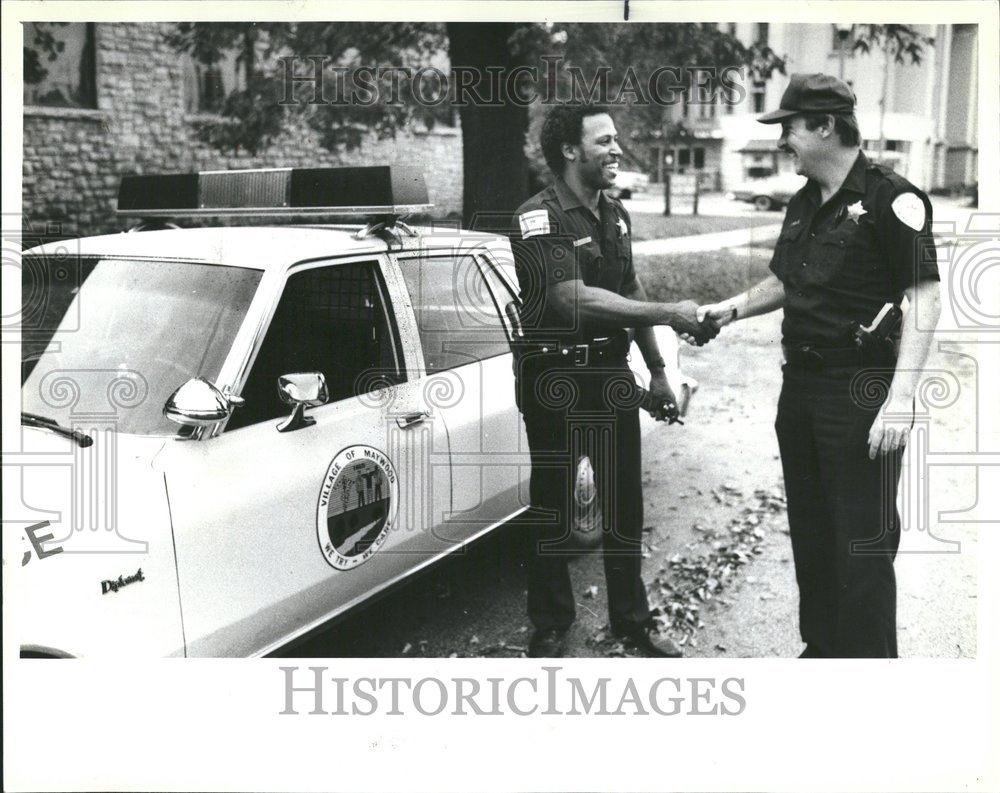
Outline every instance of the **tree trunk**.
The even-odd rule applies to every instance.
[[[482,106],[469,91],[467,106],[460,108],[463,143],[463,224],[465,228],[501,231],[509,229],[512,211],[528,197],[528,163],[524,151],[525,135],[528,128],[528,108],[508,103],[505,96],[500,95],[501,104],[494,106]],[[452,68],[472,67],[482,75],[479,86],[473,90],[485,98],[496,100],[496,86],[490,84],[486,66],[502,67],[506,72],[516,65],[508,47],[508,39],[520,25],[513,23],[447,23],[446,28],[449,41],[449,55]]]

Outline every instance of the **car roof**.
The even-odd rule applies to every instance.
[[[380,253],[389,250],[385,240],[373,234],[358,240],[355,233],[363,226],[317,225],[211,227],[128,232],[57,241],[32,248],[26,254],[101,256],[180,260],[269,270],[286,267],[297,262],[325,257]],[[499,235],[471,232],[448,227],[437,228],[415,227],[416,236],[399,235],[399,243],[393,242],[393,251],[417,251],[441,248],[469,250],[505,239]]]

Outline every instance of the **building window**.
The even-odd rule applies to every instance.
[[[211,64],[201,63],[187,53],[184,57],[184,84],[185,110],[189,113],[220,113],[226,98],[233,91],[246,89],[246,78],[244,65],[237,52],[232,50],[224,50],[217,61]]]
[[[769,23],[756,23],[755,40],[755,44],[762,47],[767,46],[769,42]]]
[[[685,147],[677,149],[677,156],[676,161],[678,166],[682,167],[686,167],[690,165],[690,149]]]
[[[24,24],[24,79],[23,100],[25,105],[80,108],[97,108],[96,89],[95,24],[90,23],[30,22]]]
[[[765,82],[758,80],[754,80],[751,94],[754,113],[763,113],[765,109]]]
[[[695,169],[703,169],[705,165],[705,149],[702,147],[696,147],[693,149],[694,157],[694,165]]]

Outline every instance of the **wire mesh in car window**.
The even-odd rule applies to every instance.
[[[231,417],[227,430],[286,415],[290,409],[280,401],[276,382],[282,374],[301,372],[323,372],[333,402],[371,390],[375,385],[403,381],[399,348],[382,295],[374,262],[356,262],[307,270],[290,276],[242,394],[247,403]]]

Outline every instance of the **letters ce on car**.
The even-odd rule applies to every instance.
[[[144,218],[137,231],[49,244],[24,252],[24,271],[46,276],[40,322],[23,338],[22,447],[73,464],[43,467],[25,477],[24,501],[47,512],[52,545],[64,550],[18,569],[18,628],[23,654],[30,656],[254,656],[278,649],[522,511],[529,470],[523,429],[516,409],[509,344],[516,325],[516,288],[509,242],[504,236],[411,228],[396,219],[427,204],[420,175],[394,167],[208,173],[126,179],[119,194],[119,211]],[[353,213],[375,218],[368,225],[261,225],[256,215]],[[252,225],[179,229],[159,219],[222,214],[255,216]],[[102,477],[107,503],[95,506],[78,483]],[[71,277],[50,277],[56,267]]]

